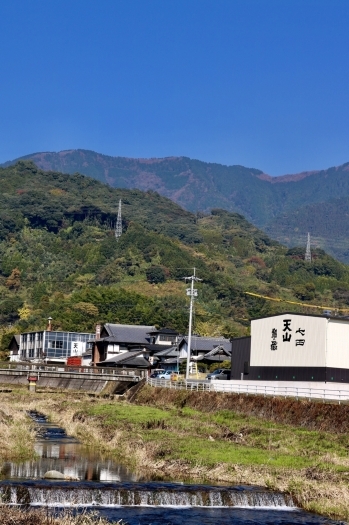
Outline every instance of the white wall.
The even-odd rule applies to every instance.
[[[284,314],[275,316],[251,321],[251,353],[250,366],[273,366],[322,367],[326,366],[326,327],[328,322],[327,318],[307,316],[292,314]],[[285,334],[290,341],[283,341]],[[271,350],[272,343],[274,343],[275,350]],[[287,325],[291,330],[285,330]],[[286,324],[285,320],[291,320]],[[298,329],[302,331],[297,333]]]
[[[349,325],[348,321],[330,319],[328,324],[327,345],[327,353],[326,366],[336,368],[345,368],[349,369]]]

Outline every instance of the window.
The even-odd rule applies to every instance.
[[[63,347],[63,341],[51,341],[51,348],[62,349]]]
[[[176,338],[172,335],[173,336],[167,335],[161,335],[163,334],[159,335],[159,341],[164,341],[174,343]]]

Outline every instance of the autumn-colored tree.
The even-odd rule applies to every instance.
[[[18,268],[14,268],[11,273],[11,274],[6,281],[6,285],[9,289],[13,290],[17,290],[20,288],[21,284],[20,279],[21,273],[19,269]]]

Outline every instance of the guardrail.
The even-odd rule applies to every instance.
[[[161,387],[179,390],[202,391],[213,392],[234,393],[250,395],[258,395],[276,397],[290,397],[298,399],[302,399],[328,401],[338,401],[338,403],[349,401],[349,390],[345,390],[332,388],[312,388],[293,386],[279,386],[268,384],[250,384],[246,381],[240,383],[231,381],[211,381],[203,382],[190,380],[174,381],[162,379],[148,378],[147,383],[154,387]]]
[[[138,381],[146,377],[147,377],[147,370],[137,369],[110,367],[103,368],[101,367],[73,366],[66,366],[62,365],[52,366],[28,363],[29,364],[19,364],[11,363],[8,367],[0,369],[0,374],[7,375],[18,373],[22,375],[31,373],[35,373],[39,375],[46,375],[49,373],[56,374],[60,374],[63,376],[67,376],[72,374],[87,375],[91,378],[101,378],[102,375],[104,379],[115,379],[120,378]]]

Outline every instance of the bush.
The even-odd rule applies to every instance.
[[[148,282],[153,283],[161,283],[166,281],[166,274],[165,269],[161,266],[152,266],[146,270],[146,275]]]
[[[222,368],[231,370],[231,361],[229,360],[225,360],[221,362],[219,362],[213,363],[213,364],[209,366],[209,372],[212,372],[217,369]]]

